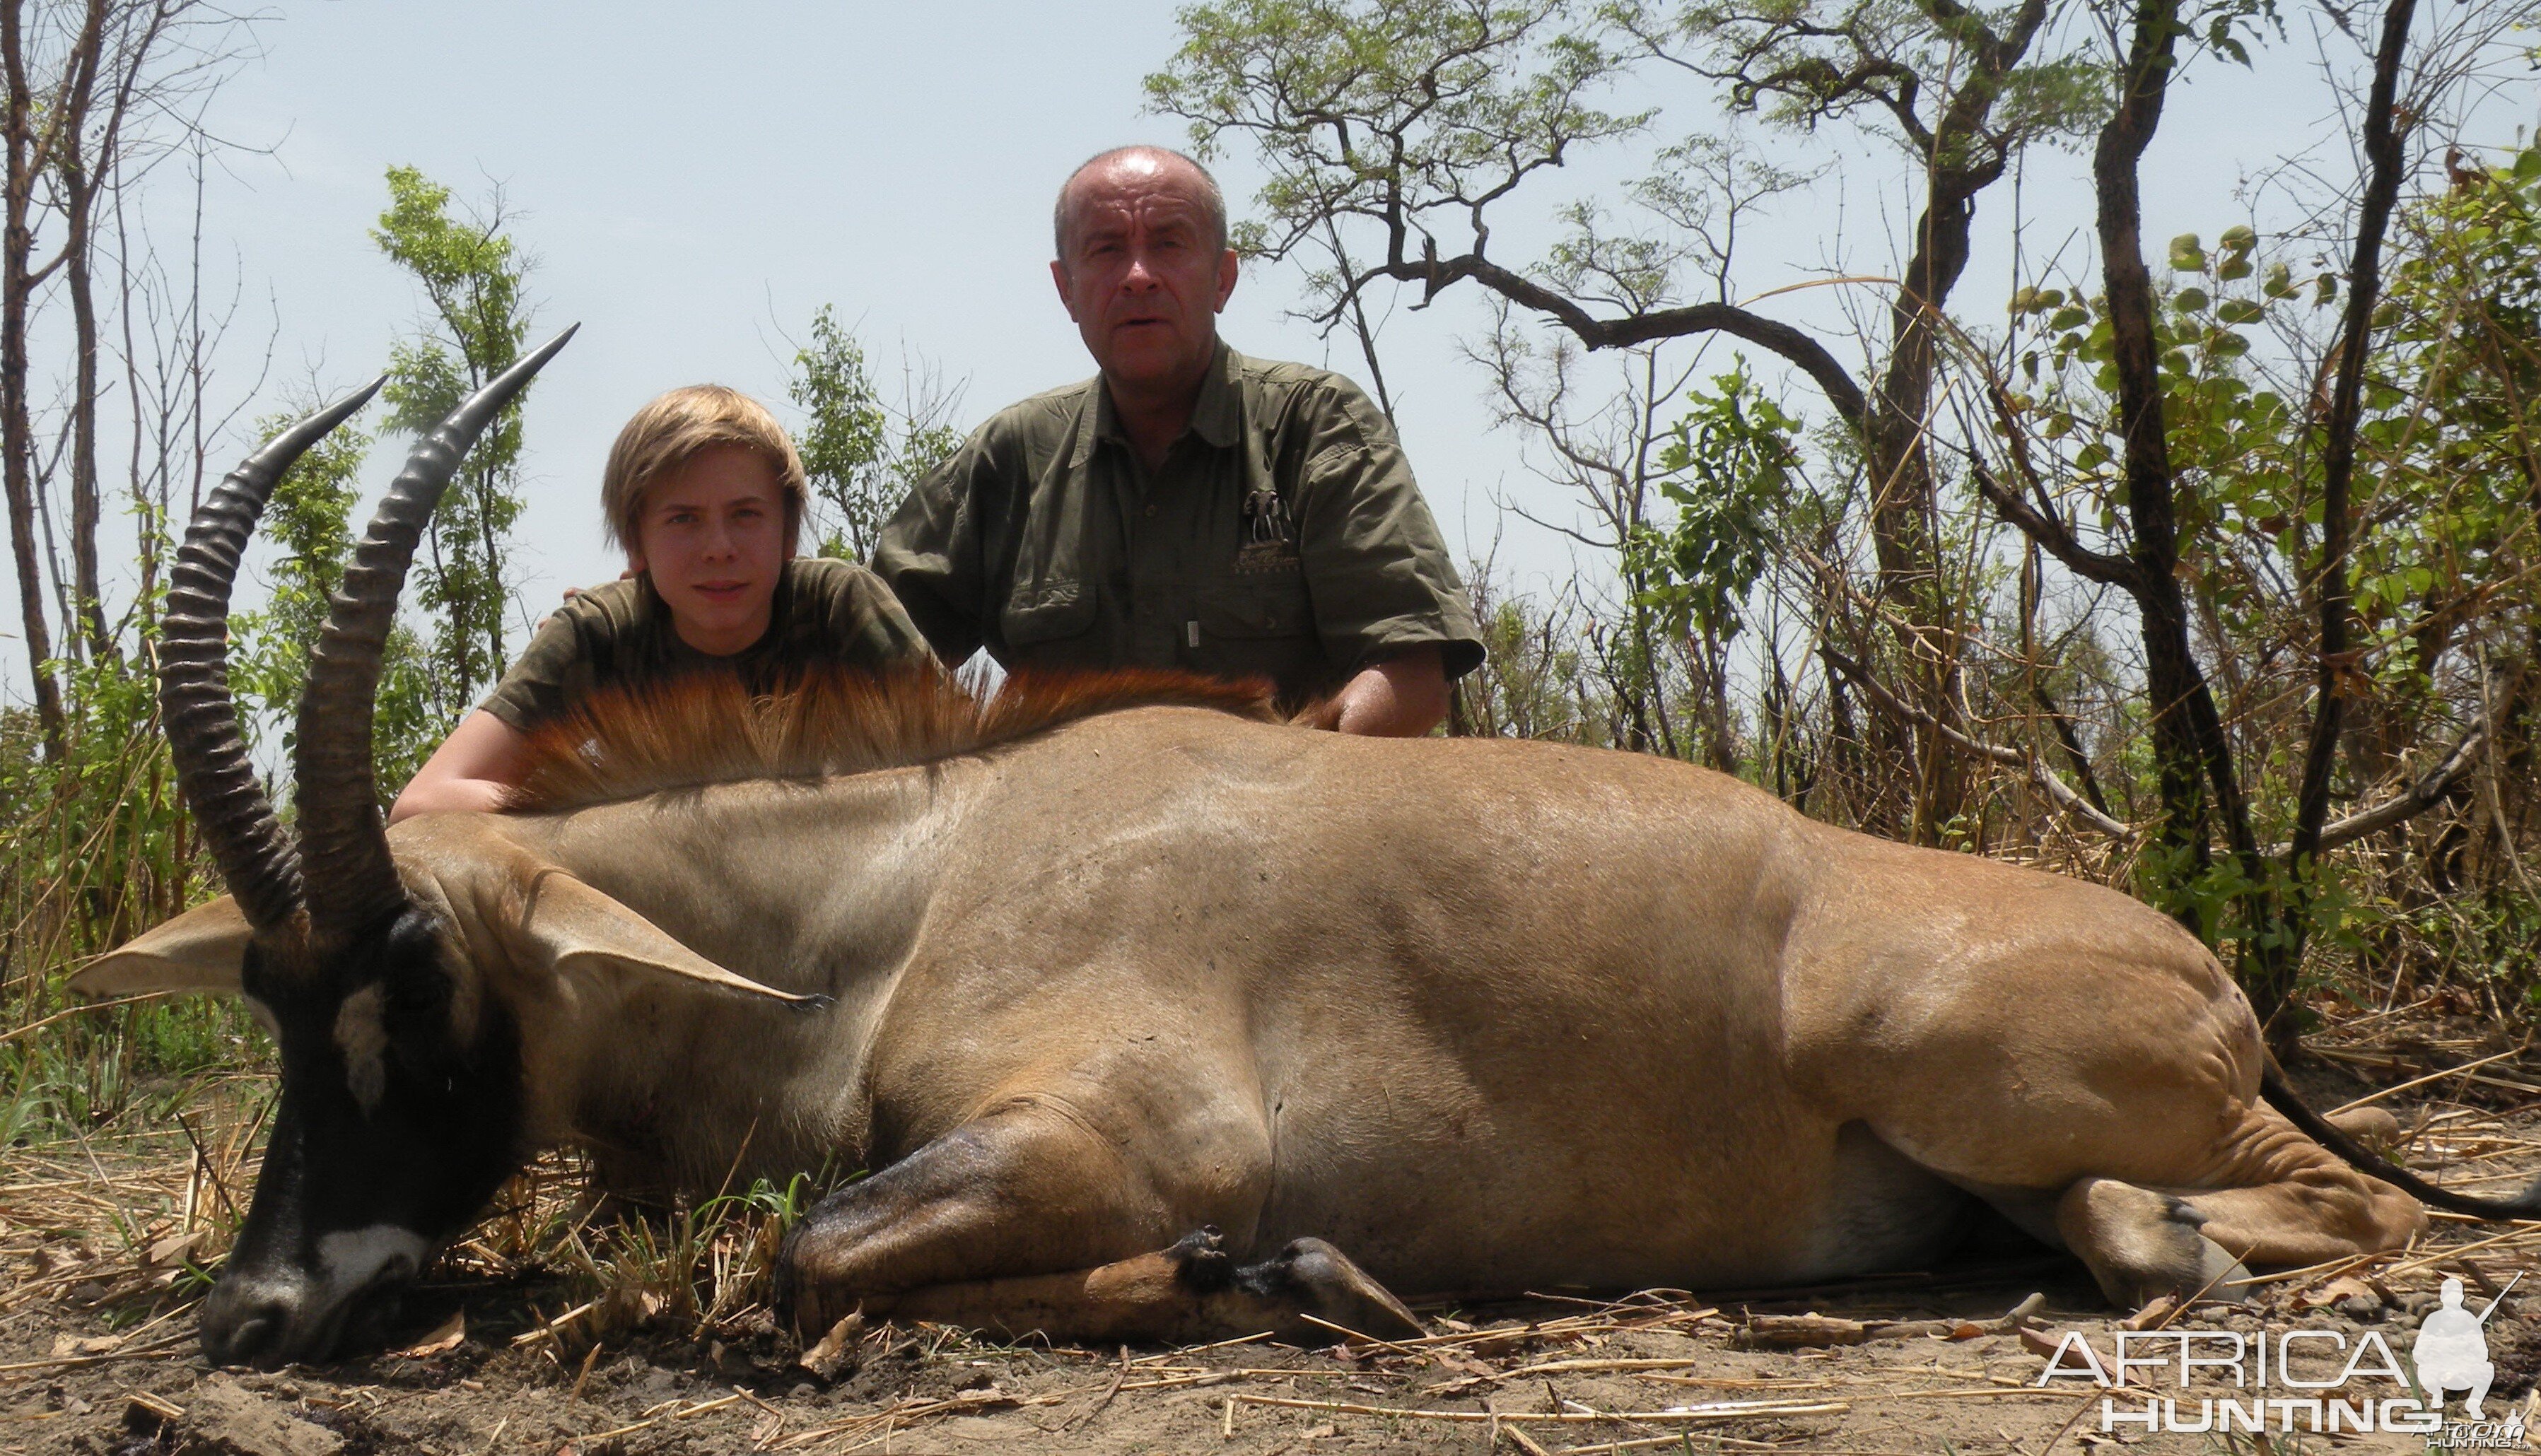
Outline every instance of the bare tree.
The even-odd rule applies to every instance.
[[[30,403],[29,332],[35,292],[61,263],[61,254],[37,265],[33,218],[38,184],[51,168],[63,138],[71,96],[92,86],[107,0],[90,0],[67,57],[38,100],[35,72],[44,61],[42,24],[30,33],[25,0],[0,0],[0,67],[5,67],[5,108],[0,108],[0,146],[5,146],[6,172],[0,198],[0,486],[4,484],[21,603],[22,625],[39,722],[48,752],[59,753],[65,729],[60,688],[52,673],[53,638],[44,603],[37,555],[39,535],[34,470],[35,434]]]
[[[103,332],[97,286],[101,216],[107,202],[181,137],[199,132],[199,110],[188,107],[224,76],[241,17],[192,0],[0,0],[0,67],[7,83],[0,132],[6,168],[0,199],[0,486],[4,486],[35,702],[48,751],[59,751],[65,721],[59,686],[49,666],[57,639],[96,660],[117,652],[105,616],[98,537],[102,515],[100,460]],[[71,312],[72,349],[57,457],[66,453],[70,520],[64,533],[51,528],[33,394],[33,338],[39,306],[57,275]],[[56,557],[64,535],[71,561],[57,637],[44,602],[38,563]]]

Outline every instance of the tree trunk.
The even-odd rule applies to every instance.
[[[1891,308],[1892,344],[1888,363],[1875,392],[1864,445],[1872,494],[1871,525],[1881,598],[1894,603],[1924,640],[1902,643],[1901,666],[1913,676],[1915,695],[1933,720],[1928,729],[1891,728],[1919,738],[1914,757],[1928,770],[1919,777],[1909,832],[1917,843],[1937,843],[1941,826],[1957,816],[1963,805],[1966,778],[1958,755],[1947,747],[1941,733],[1958,721],[1959,681],[1957,605],[1946,598],[1933,523],[1938,518],[1933,472],[1924,439],[1939,354],[1936,324],[1969,259],[1976,194],[1993,176],[1935,170],[1929,175],[1928,203],[1918,225],[1917,243]]]
[[[0,196],[0,489],[5,489],[22,614],[22,627],[37,715],[47,757],[58,757],[64,744],[65,721],[59,686],[48,667],[53,651],[41,585],[33,474],[34,436],[29,404],[29,314],[33,292],[39,280],[33,265],[34,243],[30,220],[35,184],[44,163],[28,87],[23,28],[23,0],[0,0],[0,65],[6,69],[5,113],[0,113],[0,130],[5,130],[6,176]]]
[[[2142,250],[2139,165],[2157,128],[2175,61],[2182,0],[2139,0],[2116,110],[2100,134],[2094,157],[2100,242],[2117,379],[2135,579],[2129,586],[2140,611],[2162,810],[2159,845],[2168,852],[2156,895],[2203,936],[2214,935],[2187,884],[2210,867],[2213,819],[2218,816],[2242,871],[2244,903],[2253,932],[2275,921],[2275,910],[2222,724],[2191,644],[2189,613],[2177,578],[2179,556],[2173,474],[2167,451],[2149,275]]]
[[[2175,57],[2181,0],[2140,0],[2116,111],[2099,136],[2094,158],[2098,226],[2117,378],[2134,558],[2145,578],[2135,590],[2142,622],[2161,806],[2160,844],[2175,858],[2163,870],[2173,882],[2207,869],[2211,829],[2199,744],[2185,705],[2200,674],[2189,648],[2187,613],[2176,580],[2177,539],[2152,319],[2151,285],[2142,252],[2139,164],[2158,125]],[[2175,892],[2165,896],[2201,936],[2209,930]]]
[[[2264,947],[2252,996],[2264,1018],[2293,995],[2319,869],[2317,862],[2342,725],[2347,678],[2357,671],[2350,646],[2353,606],[2348,558],[2352,528],[2351,492],[2373,308],[2379,300],[2379,257],[2404,173],[2401,130],[2395,123],[2399,75],[2416,0],[2390,0],[2381,32],[2361,137],[2370,169],[2360,207],[2331,403],[2323,443],[2323,508],[2315,711],[2287,859],[2287,902],[2277,934],[2259,937]]]
[[[101,63],[108,0],[91,0],[64,110],[55,170],[62,186],[66,233],[63,248],[65,280],[74,317],[75,348],[70,488],[73,593],[91,661],[105,661],[115,653],[103,612],[98,537],[102,517],[98,474],[99,334],[92,279],[95,204],[104,169],[111,164],[110,157],[88,157],[86,128]],[[111,150],[110,135],[102,151]]]

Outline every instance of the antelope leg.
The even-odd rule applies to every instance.
[[[1240,1263],[1268,1188],[1268,1161],[1225,1146],[1187,1161],[1206,1177],[1161,1166],[1095,1130],[1081,1112],[1054,1099],[1021,1098],[933,1140],[883,1171],[824,1199],[793,1231],[780,1255],[779,1299],[808,1340],[852,1310],[1062,1339],[1186,1341],[1269,1332],[1322,1342],[1334,1334],[1305,1315],[1374,1336],[1399,1336],[1418,1328],[1395,1298],[1328,1243],[1299,1238],[1257,1262]]]
[[[1056,1339],[1105,1344],[1130,1342],[1178,1345],[1268,1334],[1298,1344],[1329,1345],[1341,1329],[1381,1339],[1416,1338],[1424,1333],[1416,1320],[1390,1292],[1323,1239],[1299,1238],[1261,1262],[1240,1267],[1223,1251],[1217,1230],[1201,1228],[1164,1250],[1086,1270],[929,1286],[866,1303],[868,1314],[960,1325],[1017,1339],[1036,1333]]]

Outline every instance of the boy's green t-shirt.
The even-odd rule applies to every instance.
[[[928,658],[931,652],[889,589],[876,576],[856,563],[798,557],[786,563],[771,602],[770,626],[757,644],[724,658],[698,652],[678,636],[668,607],[645,578],[622,580],[578,593],[546,620],[481,707],[519,732],[530,731],[596,688],[670,679],[698,671],[735,671],[752,693],[767,692],[806,667],[824,663],[873,668]]]

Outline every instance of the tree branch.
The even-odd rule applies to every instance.
[[[1962,750],[1991,761],[2024,769],[2032,781],[2063,810],[2115,840],[2132,841],[2139,831],[2102,811],[2059,776],[2037,756],[2009,746],[1985,743],[1895,696],[1871,676],[1860,664],[1832,646],[1821,642],[1818,650],[1828,665],[1859,688],[1885,713],[1931,731]]]
[[[2401,125],[2394,124],[2401,66],[2416,0],[2388,0],[2361,135],[2371,169],[2360,205],[2331,406],[2324,429],[2321,566],[2318,580],[2319,631],[2314,715],[2289,849],[2299,886],[2302,863],[2317,856],[2336,760],[2351,663],[2352,589],[2350,579],[2351,489],[2373,310],[2380,294],[2380,251],[2405,172]]]
[[[2396,797],[2323,825],[2318,834],[2318,852],[2322,853],[2404,822],[2443,801],[2455,786],[2473,770],[2491,734],[2486,712],[2474,719],[2461,736],[2438,763]],[[2272,846],[2270,855],[2282,857],[2291,854],[2292,845]]]
[[[1970,459],[1971,474],[1980,491],[2004,520],[2069,568],[2089,581],[2135,590],[2141,576],[2134,561],[2084,548],[2061,520],[2053,518],[1996,479],[1981,459]]]
[[[1868,419],[1868,404],[1861,386],[1825,347],[1801,329],[1727,304],[1701,304],[1609,319],[1594,316],[1573,300],[1474,253],[1448,258],[1397,256],[1368,270],[1355,281],[1359,285],[1379,277],[1424,285],[1424,304],[1454,282],[1469,278],[1520,307],[1548,315],[1592,349],[1614,348],[1708,332],[1725,332],[1775,352],[1809,376],[1848,424],[1859,430]]]

